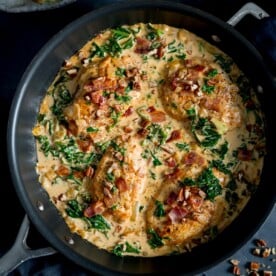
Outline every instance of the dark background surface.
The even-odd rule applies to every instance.
[[[18,84],[26,68],[35,55],[48,40],[70,22],[88,12],[104,5],[122,1],[94,0],[79,0],[74,3],[57,9],[32,13],[23,13],[17,14],[0,12],[0,118],[0,170],[1,174],[0,187],[0,210],[1,215],[0,230],[0,258],[12,246],[25,213],[18,199],[11,180],[6,151],[7,143],[6,132],[10,106]],[[90,273],[59,254],[27,261],[9,275],[92,275]],[[255,239],[260,238],[266,239],[269,246],[276,247],[276,212],[275,207],[268,219],[254,237],[232,256],[241,260],[241,267],[244,275],[249,261],[256,260],[264,263],[271,270],[276,273],[276,263],[271,260],[276,256],[271,256],[265,260],[255,257],[251,254]],[[194,6],[206,11],[226,21],[247,1],[235,0],[218,1],[210,0],[183,0],[174,2],[180,2]],[[255,38],[255,32],[260,23],[248,17],[236,28],[251,40]],[[231,264],[226,260],[208,271],[204,275],[230,275]],[[47,245],[46,241],[32,228],[28,242],[31,248]],[[259,5],[271,15],[276,17],[276,8],[272,7],[274,1],[260,1],[253,1]],[[268,65],[272,71],[271,59],[267,58]]]

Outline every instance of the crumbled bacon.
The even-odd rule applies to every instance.
[[[137,75],[138,73],[139,75],[139,69],[136,67],[129,69],[126,70],[126,76],[129,78],[131,78]]]
[[[160,59],[161,58],[164,56],[165,52],[165,46],[164,45],[160,45],[157,49],[156,57]]]
[[[144,128],[141,128],[137,131],[137,135],[141,137],[146,137],[148,135],[149,131],[148,130]]]
[[[91,92],[107,90],[113,90],[113,91],[118,87],[117,80],[115,79],[111,79],[104,77],[99,77],[89,81],[89,82],[84,85],[83,89],[87,92]]]
[[[99,105],[100,106],[104,105],[106,102],[106,98],[103,96],[101,91],[97,91],[95,92],[94,92],[90,94],[91,96],[91,101],[95,104]]]
[[[167,166],[172,168],[176,166],[177,165],[176,160],[172,157],[170,157],[166,159],[165,162]]]
[[[92,144],[92,140],[88,137],[84,139],[78,139],[77,142],[78,146],[82,152],[88,152],[91,148]]]
[[[138,37],[136,39],[135,53],[142,54],[146,54],[151,51],[151,42],[148,40],[144,38]]]
[[[172,173],[167,174],[164,176],[166,180],[174,180],[178,179],[181,174],[181,170],[180,172],[179,168],[175,168]]]
[[[142,119],[139,124],[142,128],[145,128],[150,125],[150,121],[146,119]]]
[[[182,219],[184,219],[189,213],[188,209],[187,209],[183,207],[176,206],[174,207],[169,211],[168,216],[171,222],[174,223],[178,223],[182,221]]]
[[[78,132],[78,127],[75,121],[76,120],[70,120],[68,123],[68,129],[69,133],[70,133],[75,136],[77,136]]]
[[[170,205],[171,205],[176,202],[176,200],[178,196],[175,192],[171,192],[165,202],[165,204]]]
[[[127,126],[126,125],[123,129],[125,133],[131,133],[133,130],[131,127]]]
[[[250,161],[252,158],[253,152],[252,150],[244,149],[239,149],[238,152],[237,158],[242,161]]]
[[[205,163],[205,161],[203,157],[197,153],[192,151],[192,152],[187,153],[184,157],[183,159],[183,163],[186,165],[193,165],[195,164],[201,166]]]
[[[150,113],[155,111],[156,110],[154,106],[150,106],[146,109],[148,110],[146,111]]]
[[[133,90],[140,91],[141,90],[141,86],[140,82],[136,81],[134,82],[133,83]]]
[[[66,167],[62,165],[60,165],[56,172],[58,176],[67,176],[71,173],[70,172],[69,168]]]
[[[179,202],[183,202],[185,198],[184,189],[185,188],[181,188],[179,192],[178,193],[176,201]]]
[[[181,138],[181,134],[180,130],[176,130],[172,131],[172,132],[170,136],[167,140],[166,142],[168,143],[169,142],[177,140]]]
[[[116,179],[115,184],[117,188],[118,188],[120,192],[124,192],[128,190],[129,188],[128,184],[127,183],[124,178],[120,177]]]
[[[105,209],[104,204],[102,201],[98,201],[91,203],[84,211],[84,216],[89,218],[97,214],[99,214],[103,213]]]
[[[192,66],[192,70],[193,69],[196,71],[201,72],[205,70],[203,69],[207,68],[205,66],[200,64],[195,64],[197,65]]]
[[[166,119],[166,115],[165,113],[161,111],[156,110],[150,113],[151,120],[153,123],[157,123],[164,122]]]
[[[195,93],[198,91],[199,87],[197,80],[198,78],[198,72],[196,71],[189,70],[187,74],[185,76],[181,76],[184,74],[181,72],[176,72],[172,77],[170,83],[171,88],[173,91],[177,89],[175,88],[181,88],[181,92],[184,93]]]
[[[130,106],[130,108],[129,106],[125,112],[124,112],[123,116],[128,117],[126,116],[130,116],[133,112],[134,110],[132,106]]]
[[[92,178],[94,174],[94,168],[90,166],[89,165],[85,172],[85,176],[90,177],[88,178]]]
[[[84,177],[85,173],[86,172],[80,171],[74,171],[73,174],[74,177],[78,179],[82,179]]]

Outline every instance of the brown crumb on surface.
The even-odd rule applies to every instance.
[[[267,246],[267,242],[263,239],[257,239],[256,238],[255,243],[258,247],[266,247]]]
[[[239,266],[235,265],[233,265],[232,271],[233,275],[241,275]]]
[[[266,276],[272,276],[273,274],[273,272],[271,271],[266,270],[262,272],[264,273],[261,275]]]
[[[260,263],[258,262],[250,262],[250,265],[249,266],[251,271],[258,271],[260,267]]]
[[[266,258],[270,256],[271,252],[271,248],[267,247],[263,249],[261,255],[263,258]]]

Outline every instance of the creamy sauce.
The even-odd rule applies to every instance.
[[[259,183],[265,150],[262,114],[256,97],[248,81],[230,57],[204,40],[186,30],[163,25],[140,24],[105,31],[92,39],[72,57],[66,60],[42,101],[37,123],[32,130],[37,140],[37,170],[39,180],[71,230],[90,242],[119,256],[128,255],[149,257],[184,252],[213,238],[232,222],[244,207]]]

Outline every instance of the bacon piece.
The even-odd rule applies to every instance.
[[[150,106],[146,109],[148,110],[146,111],[150,113],[155,111],[156,110],[154,106]]]
[[[100,106],[104,105],[106,102],[106,98],[103,96],[101,91],[95,91],[97,92],[90,93],[91,97],[91,101],[95,104],[99,105]]]
[[[78,132],[78,127],[75,121],[76,120],[70,120],[68,123],[68,129],[71,134],[75,136],[77,136]]]
[[[174,158],[172,157],[170,157],[166,159],[165,162],[167,166],[172,168],[176,166],[177,164]]]
[[[177,194],[175,192],[171,192],[165,202],[166,204],[171,205],[176,202],[177,198]]]
[[[85,176],[85,172],[81,171],[74,171],[73,174],[74,177],[80,179],[81,179]]]
[[[146,119],[142,119],[139,124],[142,128],[145,128],[150,125],[150,121]]]
[[[71,173],[70,172],[69,168],[66,167],[62,165],[60,165],[56,172],[58,176],[67,176]]]
[[[99,214],[103,213],[105,209],[104,204],[102,201],[98,201],[91,203],[84,211],[84,216],[89,218],[97,214]]]
[[[196,71],[201,72],[205,70],[203,69],[207,68],[205,66],[200,64],[195,64],[197,65],[192,66],[192,70],[193,69]]]
[[[123,116],[128,117],[126,116],[130,116],[133,112],[134,110],[132,106],[128,107],[128,109],[124,112]]]
[[[137,75],[138,73],[139,75],[139,69],[136,67],[132,67],[134,68],[128,69],[126,71],[126,76],[129,78],[131,78]]]
[[[166,180],[174,180],[178,179],[181,174],[181,170],[180,172],[179,168],[175,168],[173,172],[165,175],[166,176],[164,176]]]
[[[151,51],[151,42],[148,40],[144,38],[138,37],[136,39],[135,53],[141,54],[145,54]]]
[[[85,172],[85,176],[90,177],[88,178],[92,178],[94,174],[94,168],[90,166],[89,165]]]
[[[133,130],[131,127],[127,126],[126,125],[123,129],[125,133],[131,133]]]
[[[184,192],[184,188],[181,188],[179,192],[178,193],[176,201],[179,202],[183,202],[184,200],[184,195],[185,197]]]
[[[238,152],[237,158],[242,161],[250,161],[252,158],[253,152],[252,150],[244,149],[239,149]]]
[[[168,143],[169,142],[177,140],[181,138],[181,134],[180,130],[175,130],[173,131],[172,131],[171,135],[167,140],[166,142]]]
[[[141,86],[140,82],[136,81],[134,82],[133,83],[133,90],[140,91],[141,90]]]
[[[91,92],[107,90],[115,90],[117,87],[118,86],[117,81],[116,79],[111,79],[104,77],[99,77],[89,81],[89,82],[84,85],[83,89],[87,92]]]
[[[143,128],[139,129],[137,132],[138,136],[142,137],[146,137],[148,135],[149,131],[147,129]]]
[[[92,144],[92,140],[90,138],[87,138],[83,139],[78,139],[77,142],[78,146],[82,152],[88,152],[91,148]]]
[[[159,59],[163,57],[165,53],[165,46],[164,45],[160,45],[157,49],[157,53],[156,54],[157,58],[159,58]]]
[[[186,208],[177,206],[176,206],[170,210],[168,214],[168,216],[170,220],[173,224],[176,223],[178,223],[182,221],[182,219],[184,219],[189,213],[189,212]]]
[[[166,115],[165,113],[161,111],[156,110],[150,113],[151,120],[153,123],[157,123],[164,122],[166,119]]]
[[[115,184],[117,188],[118,188],[120,192],[124,192],[128,190],[129,188],[129,187],[124,178],[120,177],[116,179]]]
[[[196,164],[197,165],[202,166],[205,162],[204,158],[200,155],[195,152],[190,152],[186,154],[183,159],[184,164],[189,166],[192,165]]]

